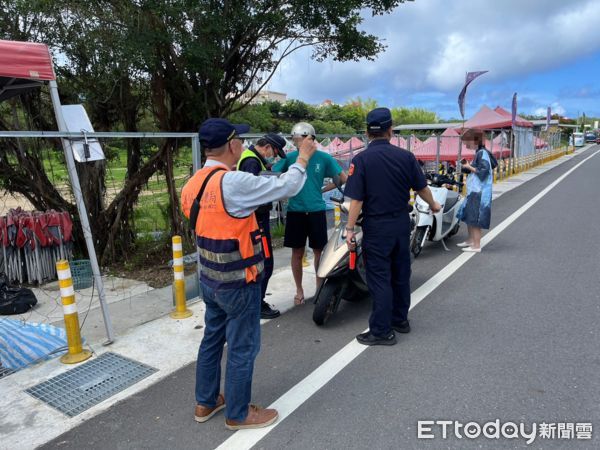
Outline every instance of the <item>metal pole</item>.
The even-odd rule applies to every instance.
[[[494,134],[493,130],[490,130],[490,148],[489,150],[492,156],[493,156],[493,148],[494,144],[493,140],[494,138]],[[492,170],[492,179],[494,183],[496,180],[496,178],[493,169]],[[491,170],[491,167],[490,168]]]
[[[512,128],[510,132],[511,140],[511,156],[509,168],[509,175],[511,176],[514,174],[516,149],[515,150],[516,142],[516,137],[513,129]]]
[[[441,136],[439,135],[437,135],[436,140],[436,173],[439,173],[440,158],[440,154]]]
[[[457,171],[460,175],[461,174],[462,164],[461,162],[462,158],[462,136],[459,136],[458,143],[458,149],[457,158],[458,156],[457,165]]]
[[[198,171],[200,169],[201,165],[201,153],[199,140],[199,136],[197,134],[191,139],[192,143],[192,147],[193,167],[193,171],[194,173]]]
[[[201,167],[201,151],[198,133],[192,139],[192,149],[193,165],[193,169],[194,175]],[[197,275],[195,280],[194,287],[196,288],[198,297],[201,297],[200,281],[201,271],[201,266],[195,231],[191,231],[193,243],[196,249],[196,253]]]
[[[69,141],[61,139],[65,156],[69,176],[79,215],[94,276],[95,284],[98,291],[99,300],[103,316],[107,338],[105,345],[111,344],[114,340],[114,333],[106,301],[103,282],[101,275],[88,218],[85,204],[82,193],[72,150]],[[51,98],[59,130],[63,131],[67,130],[62,113],[60,100],[56,81],[53,80],[49,82]]]

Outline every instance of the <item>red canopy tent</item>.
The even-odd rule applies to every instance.
[[[493,145],[488,138],[486,141],[486,149],[490,150],[496,158],[505,158],[509,157],[511,152],[509,147],[503,146],[503,139],[502,135],[497,135],[493,140]]]
[[[516,115],[515,121],[515,125],[518,126],[522,127],[531,128],[533,127],[533,123],[524,119],[518,115]],[[506,118],[511,120],[512,122],[512,113],[499,106],[498,106],[493,110],[497,113]]]
[[[55,74],[53,68],[51,56],[47,45],[38,43],[8,41],[0,40],[0,101],[8,99],[30,89],[39,87],[43,82],[48,81],[55,80]]]
[[[337,151],[340,146],[343,145],[343,141],[338,137],[336,137],[326,146],[321,147],[324,151],[328,151],[331,155],[332,154]]]
[[[336,137],[332,143],[332,145],[335,140],[339,141],[336,148],[330,147],[330,152],[333,156],[337,157],[345,155],[350,155],[357,151],[362,151],[365,146],[364,142],[360,139],[356,137],[353,137],[347,141],[343,142]]]
[[[415,148],[422,144],[422,141],[417,138],[412,134],[407,140],[405,137],[398,135],[392,137],[390,141],[392,144],[404,149],[409,149],[409,139],[410,141],[410,150],[414,153]]]
[[[493,110],[484,105],[473,117],[464,123],[464,129],[477,129],[486,130],[505,128],[510,128],[512,125],[512,117],[511,113],[498,106]],[[515,121],[515,125],[525,127],[533,127],[532,123],[518,116]]]
[[[356,137],[353,137],[344,143],[343,143],[339,150],[346,151],[361,149],[365,146],[364,142],[360,139]]]
[[[456,162],[458,158],[459,138],[459,132],[453,128],[449,128],[444,131],[440,137],[440,148],[439,161]],[[424,142],[415,148],[414,153],[416,158],[423,161],[435,161],[437,157],[437,137],[434,136],[429,138]],[[461,158],[472,159],[475,154],[473,150],[470,150],[462,143],[461,152]]]
[[[535,137],[534,140],[534,144],[536,149],[542,149],[548,147],[548,143],[544,140],[538,137]]]

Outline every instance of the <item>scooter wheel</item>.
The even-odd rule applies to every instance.
[[[313,320],[317,325],[321,326],[325,324],[331,316],[337,309],[341,298],[342,285],[341,280],[335,279],[329,279],[324,282],[325,283],[320,289],[315,302],[315,307],[313,313]]]
[[[415,259],[418,257],[422,249],[421,244],[424,238],[426,230],[426,228],[419,227],[415,232],[413,239],[411,243],[411,253]]]

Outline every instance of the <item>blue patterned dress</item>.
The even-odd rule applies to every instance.
[[[467,178],[467,195],[466,199],[458,213],[458,218],[468,225],[484,229],[489,229],[491,216],[492,190],[493,176],[489,154],[486,149],[482,148],[477,151],[475,159],[471,165],[477,169],[477,172],[469,174]]]

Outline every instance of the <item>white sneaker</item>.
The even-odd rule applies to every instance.
[[[465,240],[465,242],[457,243],[456,246],[460,248],[468,247],[472,244],[466,242]]]
[[[478,249],[469,246],[462,248],[463,253],[464,252],[470,252],[479,253],[481,252],[481,248],[476,248]]]

